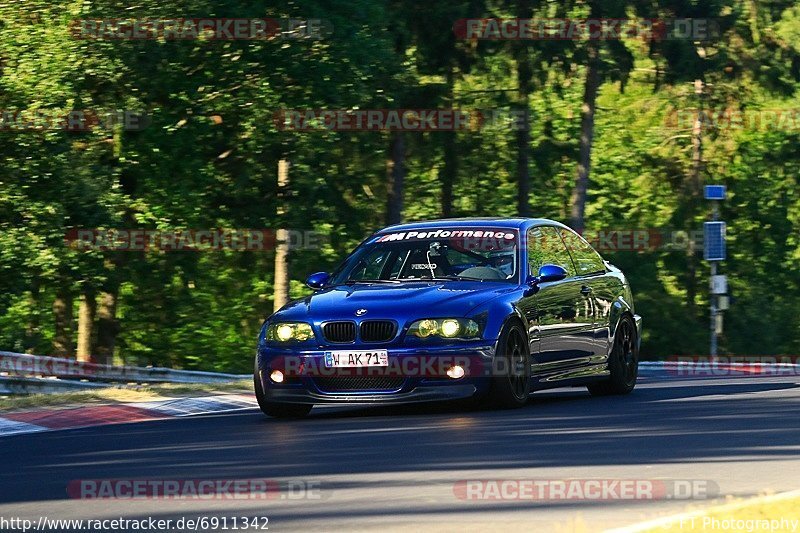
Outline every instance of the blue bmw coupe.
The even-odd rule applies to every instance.
[[[642,320],[635,312],[631,289],[622,271],[605,261],[582,237],[563,224],[545,219],[509,218],[468,218],[409,223],[388,227],[370,236],[332,273],[311,274],[306,283],[315,293],[289,303],[266,320],[259,334],[254,379],[257,400],[264,414],[279,417],[304,417],[315,404],[332,403],[390,404],[470,398],[502,408],[522,407],[533,391],[551,387],[586,386],[592,395],[627,394],[636,386]]]

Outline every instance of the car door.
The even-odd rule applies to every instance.
[[[574,263],[558,230],[553,226],[538,226],[529,229],[526,236],[528,263],[528,270],[531,275],[536,275],[543,264],[553,264],[563,267],[567,272],[567,278],[561,281],[539,284],[536,292],[524,299],[522,307],[533,327],[533,334],[538,337],[538,350],[534,356],[532,370],[544,380],[557,380],[569,374],[568,369],[585,364],[594,353],[593,337],[594,331],[593,309],[587,292],[583,290],[583,281],[578,277]]]
[[[609,335],[610,314],[616,292],[614,288],[614,280],[607,275],[608,270],[602,258],[581,236],[569,229],[559,228],[559,232],[573,261],[576,271],[576,277],[580,282],[583,291],[588,293],[588,297],[593,308],[593,351],[596,356],[603,360],[607,354]]]

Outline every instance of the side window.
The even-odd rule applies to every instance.
[[[605,266],[603,260],[595,250],[582,238],[577,234],[571,230],[559,229],[561,234],[574,262],[578,275],[586,275],[601,272],[605,272]]]
[[[569,277],[576,276],[576,271],[572,261],[563,241],[556,228],[551,226],[541,226],[532,228],[528,231],[527,238],[528,264],[530,274],[536,275],[540,267],[545,264],[554,264],[563,267],[567,272]]]
[[[388,279],[396,279],[399,275],[403,265],[408,257],[409,251],[405,250],[406,251],[400,251],[394,254],[394,260],[390,259],[392,262],[389,271]]]
[[[349,277],[354,280],[369,279],[376,279],[380,276],[387,255],[384,250],[375,250],[363,257],[356,266]]]

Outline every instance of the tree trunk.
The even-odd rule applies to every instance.
[[[387,200],[386,225],[399,224],[402,220],[403,203],[405,172],[405,145],[403,133],[397,131],[391,133],[389,145],[389,156],[387,159]]]
[[[117,336],[120,330],[119,323],[116,316],[118,297],[118,286],[114,286],[108,291],[104,291],[100,293],[99,304],[97,312],[98,319],[97,328],[97,347],[95,351],[98,363],[113,364],[113,358]]]
[[[700,105],[692,127],[692,169],[690,179],[690,196],[693,200],[693,206],[697,204],[702,187],[702,178],[701,176],[703,164],[702,143],[702,131],[704,119],[704,108],[702,104],[703,84],[702,80],[698,79],[695,82],[695,91],[701,104]]]
[[[517,155],[517,211],[519,216],[526,217],[530,216],[530,186],[529,163],[530,126],[528,108],[521,110],[521,114],[518,122],[519,128],[516,133]]]
[[[83,287],[80,299],[78,327],[78,337],[76,357],[78,361],[91,361],[94,319],[96,312],[96,295],[94,289]]]
[[[516,54],[518,93],[518,110],[520,114],[518,118],[516,134],[517,168],[517,211],[520,216],[526,217],[530,216],[530,175],[529,171],[530,131],[529,103],[530,85],[532,74],[529,57],[529,50],[526,42],[522,41],[516,45]],[[521,0],[518,5],[517,15],[522,19],[529,18],[531,14],[527,0]]]
[[[41,320],[39,307],[41,294],[41,289],[38,275],[33,281],[31,285],[29,297],[29,303],[30,311],[28,315],[28,321],[25,333],[25,353],[34,354],[38,352],[39,344],[41,337],[40,327],[41,325]]]
[[[441,212],[443,218],[448,218],[453,216],[453,192],[454,186],[458,172],[458,155],[456,147],[456,131],[450,132],[443,132],[443,166],[441,174],[442,189],[441,198]],[[452,109],[454,102],[454,82],[455,76],[454,67],[450,65],[446,78],[448,97],[448,104]]]
[[[697,79],[694,84],[699,103],[698,112],[693,122],[692,131],[692,166],[685,192],[689,203],[687,221],[690,226],[686,228],[690,233],[693,228],[695,214],[699,208],[700,195],[702,187],[703,154],[702,135],[703,122],[705,117],[703,103],[703,80]],[[687,250],[686,291],[687,307],[691,317],[696,312],[697,282],[697,258],[693,240],[691,238]]]
[[[57,291],[53,304],[54,328],[53,346],[52,349],[53,355],[57,357],[71,357],[73,349],[72,338],[73,300],[72,293],[65,287],[60,287]]]
[[[276,249],[274,271],[274,311],[278,310],[286,304],[289,300],[289,279],[288,266],[289,238],[288,231],[284,229],[279,229],[276,233]],[[286,194],[284,194],[289,182],[289,161],[286,159],[280,159],[278,166],[278,194],[279,200],[278,215],[284,215],[285,209],[281,204]]]
[[[585,207],[589,180],[595,116],[596,100],[600,84],[599,65],[599,51],[596,41],[589,41],[587,46],[588,56],[587,70],[581,112],[581,132],[579,144],[579,158],[576,182],[572,193],[571,204],[571,221],[573,229],[581,233],[585,228]]]
[[[448,218],[453,216],[453,191],[457,173],[458,157],[455,145],[455,132],[443,132],[444,137],[443,141],[444,145],[444,162],[441,177],[442,185],[441,210],[443,218]]]

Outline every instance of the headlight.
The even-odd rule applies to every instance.
[[[296,322],[274,323],[267,327],[266,338],[269,341],[287,342],[294,341],[305,341],[314,338],[313,330],[310,325],[306,323]]]
[[[409,333],[421,338],[426,338],[434,335],[445,338],[475,338],[479,336],[479,326],[475,320],[459,318],[447,318],[443,319],[425,319],[416,321],[409,327]]]

